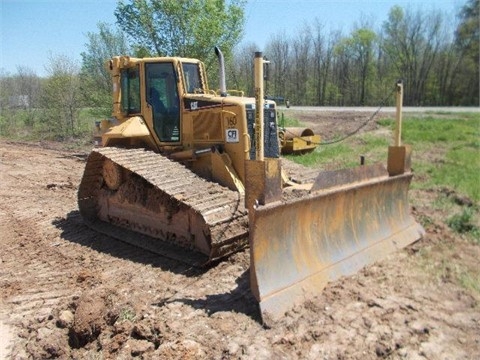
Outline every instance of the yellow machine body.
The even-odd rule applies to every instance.
[[[316,147],[320,144],[321,139],[320,135],[314,133],[314,131],[308,128],[296,127],[289,127],[280,129],[279,134],[281,145],[281,154],[305,154],[314,151]]]

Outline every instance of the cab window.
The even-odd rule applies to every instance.
[[[187,93],[204,93],[204,90],[201,81],[199,65],[196,63],[182,63],[182,67],[185,79],[185,85]]]
[[[140,97],[140,88],[139,67],[122,70],[121,75],[121,103],[122,111],[127,114],[135,114],[141,112]]]

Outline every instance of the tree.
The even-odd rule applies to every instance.
[[[270,75],[270,82],[272,86],[269,90],[272,95],[279,96],[287,98],[289,96],[287,92],[287,82],[290,66],[290,44],[285,33],[282,33],[272,37],[266,49],[266,53],[272,65],[272,71]]]
[[[219,46],[227,59],[231,55],[234,47],[239,41],[242,34],[244,22],[244,0],[131,0],[119,2],[115,11],[117,22],[121,29],[131,37],[136,45],[149,51],[151,56],[177,56],[197,58],[205,62],[208,68],[214,61],[214,46]]]
[[[26,128],[31,129],[34,125],[38,117],[39,109],[39,98],[41,91],[41,80],[32,69],[24,66],[18,66],[15,75],[0,74],[0,134],[5,135],[11,135],[23,133]]]
[[[333,105],[340,106],[394,104],[393,90],[395,82],[399,79],[405,80],[405,105],[479,105],[479,0],[468,0],[459,15],[459,23],[455,32],[446,14],[436,11],[415,11],[394,6],[390,11],[389,16],[380,29],[374,31],[372,25],[365,19],[354,25],[346,37],[339,29],[326,33],[321,23],[316,18],[311,27],[305,26],[293,34],[280,33],[271,37],[265,48],[264,54],[272,64],[268,86],[269,94],[287,97],[296,105]],[[249,67],[252,60],[244,61],[245,51],[241,49],[235,55],[235,64],[246,63]],[[245,83],[241,76],[236,83],[242,87]]]
[[[13,97],[20,101],[20,106],[26,110],[24,120],[25,125],[30,126],[34,124],[37,111],[37,107],[39,102],[40,90],[41,84],[40,79],[32,69],[24,66],[17,66],[17,74],[13,77],[15,91]]]
[[[408,10],[405,12],[400,6],[394,6],[390,11],[388,20],[383,25],[385,33],[383,45],[383,49],[398,73],[398,77],[403,78],[406,82],[405,93],[405,103],[411,105],[423,105],[425,98],[427,82],[433,65],[439,50],[441,41],[442,17],[440,13],[434,12],[425,15],[419,11],[415,12]]]
[[[325,105],[328,94],[327,91],[328,77],[331,71],[331,65],[334,47],[332,39],[335,37],[332,34],[327,38],[323,32],[324,28],[323,24],[317,19],[315,18],[312,33],[312,50],[313,52],[312,57],[314,92],[314,97],[313,104],[322,106]]]
[[[112,30],[111,26],[105,23],[98,23],[98,33],[87,32],[88,40],[85,51],[81,53],[82,60],[81,77],[81,88],[83,97],[86,105],[94,109],[98,115],[107,116],[111,113],[112,108],[111,103],[112,82],[110,74],[105,67],[105,62],[114,56],[123,55],[128,55],[131,51],[126,38],[119,30]]]
[[[78,135],[79,129],[79,112],[82,106],[81,102],[79,80],[79,68],[77,64],[66,56],[62,55],[53,56],[51,55],[46,69],[49,75],[46,81],[42,92],[41,103],[44,111],[42,121],[44,131],[48,132],[50,136],[63,139]]]
[[[455,44],[461,59],[462,66],[459,67],[460,72],[457,79],[458,89],[461,95],[461,103],[466,104],[473,104],[480,105],[479,88],[480,73],[479,72],[479,62],[480,26],[479,22],[480,4],[480,0],[469,0],[461,10],[459,14],[460,22],[455,33]]]
[[[289,95],[294,103],[304,104],[308,104],[308,99],[309,97],[307,92],[309,79],[310,79],[309,69],[311,57],[310,47],[311,49],[311,32],[309,27],[306,24],[298,33],[292,44],[292,62],[291,60],[292,68],[290,82],[293,86],[293,96]]]
[[[373,74],[374,42],[375,44],[376,35],[371,29],[364,27],[353,30],[350,37],[343,38],[337,46],[337,50],[344,60],[349,62],[351,66],[349,73],[349,80],[348,89],[350,93],[350,103],[357,105],[366,105],[368,97]]]
[[[253,62],[254,60],[253,56],[256,51],[258,51],[258,46],[253,43],[249,43],[242,46],[235,52],[235,56],[232,62],[231,71],[227,71],[227,77],[234,88],[245,91],[246,96],[254,96],[254,66]]]

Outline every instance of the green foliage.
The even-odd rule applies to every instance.
[[[40,118],[41,132],[48,133],[54,138],[65,138],[75,136],[78,124],[78,119],[80,103],[78,77],[74,74],[64,74],[58,73],[50,77],[46,83],[42,97],[43,110]]]
[[[392,65],[392,70],[396,70],[400,77],[404,79],[407,86],[405,88],[405,103],[412,105],[418,105],[422,104],[426,96],[428,87],[428,81],[431,75],[439,49],[439,45],[442,41],[442,34],[441,30],[443,26],[444,18],[440,13],[434,11],[427,13],[419,11],[415,12],[409,9],[405,11],[401,8],[396,6],[391,9],[388,20],[384,22],[383,26],[385,34],[382,43],[382,48]]]
[[[462,97],[461,102],[469,102],[476,105],[479,105],[479,89],[478,82],[480,75],[479,66],[480,58],[480,24],[479,20],[480,12],[480,0],[469,0],[464,6],[459,14],[460,22],[455,33],[455,43],[459,60],[458,70],[455,74],[453,82],[456,86],[458,94],[454,94],[458,97],[461,93]]]
[[[82,124],[80,116],[80,110],[82,106],[82,99],[80,95],[79,74],[77,64],[67,57],[60,55],[50,57],[47,69],[49,76],[45,79],[40,79],[25,69],[19,69],[17,74],[6,81],[2,80],[2,84],[8,84],[7,88],[1,90],[2,106],[0,118],[0,136],[26,140],[33,139],[37,140],[42,139],[58,140],[69,139],[81,136],[87,131],[92,131]],[[22,99],[22,104],[11,106],[8,101],[3,100],[13,96]]]
[[[284,33],[275,34],[267,44],[265,54],[273,65],[269,85],[269,94],[289,97],[294,105],[347,106],[364,105],[377,106],[382,103],[395,81],[403,78],[405,86],[404,104],[411,106],[442,105],[479,105],[479,43],[478,0],[469,0],[460,13],[460,23],[456,32],[452,24],[451,15],[434,10],[417,7],[393,6],[381,29],[377,30],[364,19],[354,25],[346,35],[340,30],[327,32],[318,19],[313,20],[313,25],[305,24],[289,36]],[[244,69],[236,78],[243,78],[248,74]],[[386,99],[386,103],[392,105],[394,101],[391,97]],[[243,53],[238,61],[243,61]]]
[[[342,72],[348,75],[349,81],[343,84],[342,93],[347,94],[348,103],[355,105],[365,105],[372,93],[372,84],[374,80],[375,72],[374,62],[373,64],[377,36],[373,30],[366,28],[359,28],[352,31],[351,36],[341,39],[335,48],[336,54],[341,58],[342,64]]]
[[[9,112],[3,110],[0,114],[0,136],[5,137],[14,137],[15,131],[16,133],[17,126],[15,117],[11,116]]]
[[[112,108],[111,101],[112,82],[111,77],[105,66],[105,62],[114,56],[125,55],[129,55],[131,51],[126,38],[119,30],[113,30],[108,24],[102,23],[98,23],[98,33],[87,33],[87,37],[86,50],[81,53],[82,59],[82,65],[80,79],[81,92],[84,103],[95,109],[94,115],[101,117],[109,116]]]
[[[137,46],[148,49],[151,55],[160,56],[180,56],[198,58],[209,64],[214,58],[213,48],[217,45],[221,48],[227,58],[231,54],[232,49],[239,41],[243,30],[245,1],[241,0],[224,1],[220,0],[134,0],[118,2],[115,12],[117,23],[124,32],[132,38]]]
[[[59,128],[57,123],[53,121],[45,120],[48,112],[42,109],[37,109],[32,120],[25,121],[33,114],[30,111],[21,109],[9,109],[4,111],[0,115],[0,137],[17,140],[31,141],[46,140],[63,141],[67,140],[73,144],[84,144],[91,143],[94,123],[94,120],[99,118],[91,116],[91,109],[79,109],[74,135],[63,133],[61,128]]]

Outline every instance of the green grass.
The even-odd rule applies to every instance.
[[[422,172],[427,180],[420,186],[427,188],[442,186],[446,186],[466,195],[477,203],[480,199],[480,188],[479,184],[480,172],[480,118],[468,115],[461,117],[455,117],[451,119],[443,119],[427,118],[418,120],[410,119],[404,122],[404,137],[413,147],[414,164],[420,165],[417,171]],[[415,151],[416,147],[418,152],[424,152],[419,154],[418,160],[415,160]]]
[[[477,268],[470,268],[453,256],[456,250],[447,244],[440,244],[437,249],[429,248],[424,248],[420,249],[417,259],[421,260],[417,264],[417,265],[436,279],[439,284],[443,284],[449,281],[455,282],[465,289],[474,293],[480,293],[480,274]],[[439,253],[449,254],[449,257],[438,258]]]
[[[304,124],[303,124],[297,119],[285,116],[284,113],[278,113],[278,123],[280,127],[304,127]]]
[[[468,113],[456,114],[442,113],[440,117],[429,114],[423,114],[405,117],[402,124],[402,142],[412,146],[412,166],[415,176],[411,188],[422,189],[448,189],[454,192],[455,196],[468,198],[467,204],[459,205],[455,203],[455,199],[441,191],[432,206],[452,215],[445,221],[453,230],[470,238],[476,243],[480,244],[480,226],[477,220],[479,216],[480,186],[480,117],[478,113]],[[386,164],[388,147],[391,143],[391,138],[385,136],[385,131],[358,134],[341,142],[329,145],[321,145],[312,153],[301,156],[286,156],[294,161],[303,165],[320,167],[326,169],[332,169],[355,166],[359,163],[358,155],[364,155],[367,163],[381,162]],[[393,132],[395,125],[395,119],[383,119],[376,122],[381,126]]]
[[[344,160],[351,151],[351,149],[346,145],[341,143],[328,146],[318,146],[313,152],[303,155],[286,155],[285,157],[298,163],[306,166],[313,167],[321,167],[326,164],[338,163],[339,162],[344,162]]]
[[[475,219],[478,215],[478,208],[474,207],[463,207],[460,213],[456,213],[447,219],[446,222],[449,227],[457,233],[464,234],[474,242],[480,245],[480,227],[475,223]]]
[[[463,271],[459,274],[458,278],[461,285],[465,288],[471,290],[480,294],[480,275],[478,272],[476,273],[468,271]]]
[[[365,133],[344,140],[337,143],[324,143],[319,145],[314,152],[303,155],[287,155],[286,157],[296,162],[306,166],[313,166],[326,168],[351,167],[360,165],[360,156],[364,156],[366,164],[370,164],[378,162],[386,162],[388,149],[391,139],[381,136],[369,133]]]
[[[124,307],[126,308],[122,308],[120,312],[118,317],[118,321],[122,322],[123,321],[131,321],[131,322],[135,321],[136,317],[136,313],[134,309],[130,307]]]

